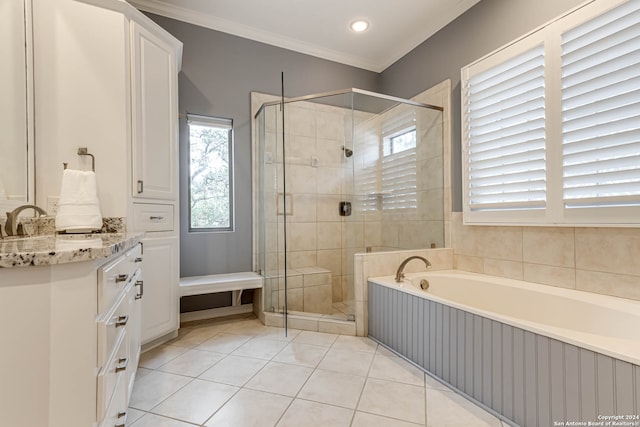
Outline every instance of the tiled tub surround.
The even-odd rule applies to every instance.
[[[451,236],[455,269],[515,279],[631,299],[640,300],[640,228],[542,227],[496,226],[467,226],[462,223],[462,214],[453,212],[451,224]]]
[[[443,273],[412,274],[415,279],[429,277],[433,296],[407,283],[400,289],[391,277],[373,279],[368,283],[369,335],[478,402],[519,425],[528,426],[558,425],[553,422],[598,421],[600,416],[615,415],[636,415],[640,409],[640,342],[636,327],[640,303],[562,289],[550,290],[544,286],[457,272]],[[468,289],[459,291],[459,300],[448,300],[439,295],[452,294],[451,287],[457,287],[462,281],[469,281]],[[519,307],[516,300],[503,302],[505,296],[524,289],[526,293],[521,296]],[[502,287],[494,298],[481,295],[492,286]],[[483,304],[505,312],[486,312]],[[466,305],[479,301],[479,306]],[[522,313],[521,318],[509,317]],[[447,287],[441,293],[440,285]]]
[[[446,248],[440,249],[428,249],[385,252],[379,252],[356,254],[354,258],[355,268],[354,282],[356,311],[356,332],[358,336],[368,336],[368,294],[367,279],[373,277],[395,275],[400,264],[410,256],[420,256],[426,258],[432,264],[428,271],[449,270],[453,269],[453,250]],[[413,260],[406,265],[404,272],[409,273],[423,272],[427,269],[421,260]]]

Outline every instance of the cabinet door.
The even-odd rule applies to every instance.
[[[132,21],[132,88],[133,190],[133,197],[160,199],[175,199],[177,195],[177,155],[178,151],[177,134],[178,113],[177,108],[177,68],[175,48],[162,38],[136,23]]]
[[[179,328],[179,310],[178,287],[179,275],[178,271],[179,253],[178,240],[175,236],[165,238],[144,238],[143,258],[144,291],[142,299],[142,340],[143,344],[157,338],[175,331]]]

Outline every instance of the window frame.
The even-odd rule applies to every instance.
[[[562,75],[562,35],[574,28],[625,3],[627,0],[604,1],[593,0],[566,13],[526,35],[461,69],[461,115],[463,220],[465,224],[490,225],[594,226],[619,226],[640,227],[640,206],[610,207],[589,207],[573,208],[565,207],[564,194],[563,160]],[[471,210],[469,198],[469,177],[470,163],[468,154],[469,144],[467,108],[468,103],[467,82],[472,76],[497,66],[539,44],[544,44],[545,118],[546,206],[542,209],[512,210]]]
[[[210,233],[231,232],[235,232],[235,211],[234,148],[234,133],[233,120],[228,118],[189,114],[187,114],[187,130],[188,152],[187,156],[188,162],[188,233]],[[191,124],[227,130],[228,160],[229,206],[229,226],[223,227],[193,227],[192,222],[192,189],[191,166],[191,147],[190,126]]]

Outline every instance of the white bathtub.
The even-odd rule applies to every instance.
[[[405,292],[503,323],[507,324],[637,365],[640,365],[640,301],[636,301],[579,291],[484,275],[451,270],[422,273],[407,274],[403,283],[396,283],[393,276],[370,278],[369,281],[391,288],[400,288]],[[422,278],[429,280],[429,288],[425,291],[419,288]]]

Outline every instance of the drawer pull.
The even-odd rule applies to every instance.
[[[129,276],[128,274],[120,274],[116,276],[115,282],[118,283],[123,282],[127,280]]]
[[[137,183],[137,193],[139,194],[143,193],[144,189],[144,187],[143,180],[138,180]]]
[[[120,421],[119,420],[117,425],[116,423],[114,427],[125,427],[126,425],[126,417],[127,413],[126,411],[125,411],[118,412],[117,417],[118,420],[124,418],[124,420]]]
[[[142,257],[137,257],[134,259],[134,263],[137,263],[142,262],[143,258],[142,260]]]
[[[150,216],[149,219],[152,220],[163,220],[164,218],[164,216]]]
[[[144,290],[143,281],[139,280],[141,281],[136,281],[135,286],[139,286],[139,292],[135,295],[135,299],[137,300],[142,298],[144,293]]]
[[[126,358],[119,358],[118,361],[119,365],[115,367],[115,373],[116,373],[127,370],[126,369],[128,364],[128,358],[124,357]]]
[[[115,327],[117,328],[123,326],[124,326],[127,324],[129,317],[128,315],[123,315],[125,316],[121,316],[117,317],[117,319],[115,323]]]

